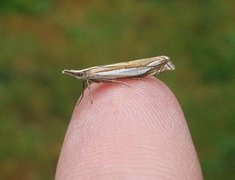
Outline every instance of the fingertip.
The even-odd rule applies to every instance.
[[[141,178],[154,179],[158,178],[177,179],[183,179],[186,177],[192,177],[188,179],[201,179],[202,177],[196,153],[184,116],[176,98],[166,85],[159,80],[150,77],[143,80],[124,80],[130,87],[118,83],[92,84],[91,88],[92,94],[93,104],[90,103],[89,94],[87,90],[81,102],[76,106],[67,132],[57,169],[57,175],[58,179],[71,179],[71,177],[81,178],[91,177],[95,179],[112,178],[116,176],[124,178]]]

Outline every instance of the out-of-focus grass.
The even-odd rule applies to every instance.
[[[33,0],[35,1],[29,0],[10,0],[12,1],[5,0],[1,0],[0,3],[0,11],[3,13],[12,14],[17,13],[29,15],[34,15],[42,13],[49,10],[50,7],[51,9],[52,3],[55,1],[53,0],[43,0],[39,1]]]
[[[202,167],[205,179],[235,179],[233,169],[235,165],[235,115],[234,111],[235,87],[235,80],[233,70],[235,63],[235,37],[234,10],[235,4],[231,1],[194,1],[190,2],[180,1],[133,1],[125,0],[115,1],[111,0],[91,1],[56,1],[50,0],[36,1],[2,0],[0,4],[0,101],[1,116],[0,127],[1,142],[0,153],[1,159],[0,164],[1,172],[0,179],[52,179],[65,132],[72,110],[81,91],[80,82],[73,79],[65,77],[60,74],[63,68],[83,68],[95,65],[110,63],[165,54],[170,56],[176,67],[176,71],[159,76],[175,93],[181,104],[190,128]]]

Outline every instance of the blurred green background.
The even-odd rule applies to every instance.
[[[227,0],[212,0],[208,1],[198,0],[185,1],[161,0],[92,0],[88,1],[84,0],[40,0],[0,0],[0,108],[1,112],[0,129],[1,142],[0,147],[0,179],[53,179],[59,154],[70,117],[77,99],[81,91],[81,83],[72,78],[62,75],[61,70],[65,68],[81,68],[160,55],[169,55],[176,66],[176,71],[159,76],[172,90],[178,98],[186,117],[199,157],[205,179],[235,179],[235,92],[235,80],[234,76],[235,58],[235,1]]]

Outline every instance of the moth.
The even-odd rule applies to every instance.
[[[171,62],[169,57],[165,56],[158,56],[156,57],[155,57],[140,59],[127,62],[123,62],[107,65],[101,65],[79,70],[70,70],[66,69],[61,72],[64,74],[66,74],[82,80],[82,95],[80,99],[81,100],[83,96],[84,92],[85,85],[86,83],[89,91],[91,103],[93,102],[91,97],[91,93],[90,84],[94,82],[97,83],[103,82],[101,83],[114,82],[121,83],[125,85],[129,86],[126,82],[122,81],[122,79],[127,78],[131,78],[140,79],[147,76],[152,75],[157,75],[162,72],[170,70],[175,70],[175,65]]]

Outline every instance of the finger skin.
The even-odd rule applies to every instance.
[[[88,91],[85,91],[85,96],[75,108],[70,122],[61,152],[57,167],[56,176],[56,180],[73,179],[169,179],[180,180],[184,179],[197,180],[203,179],[197,155],[182,111],[175,97],[172,93],[161,81],[151,77],[141,80],[134,80],[130,79],[124,80],[130,87],[124,85],[119,83],[106,83],[92,84],[91,88],[93,101],[93,104],[90,103]]]

